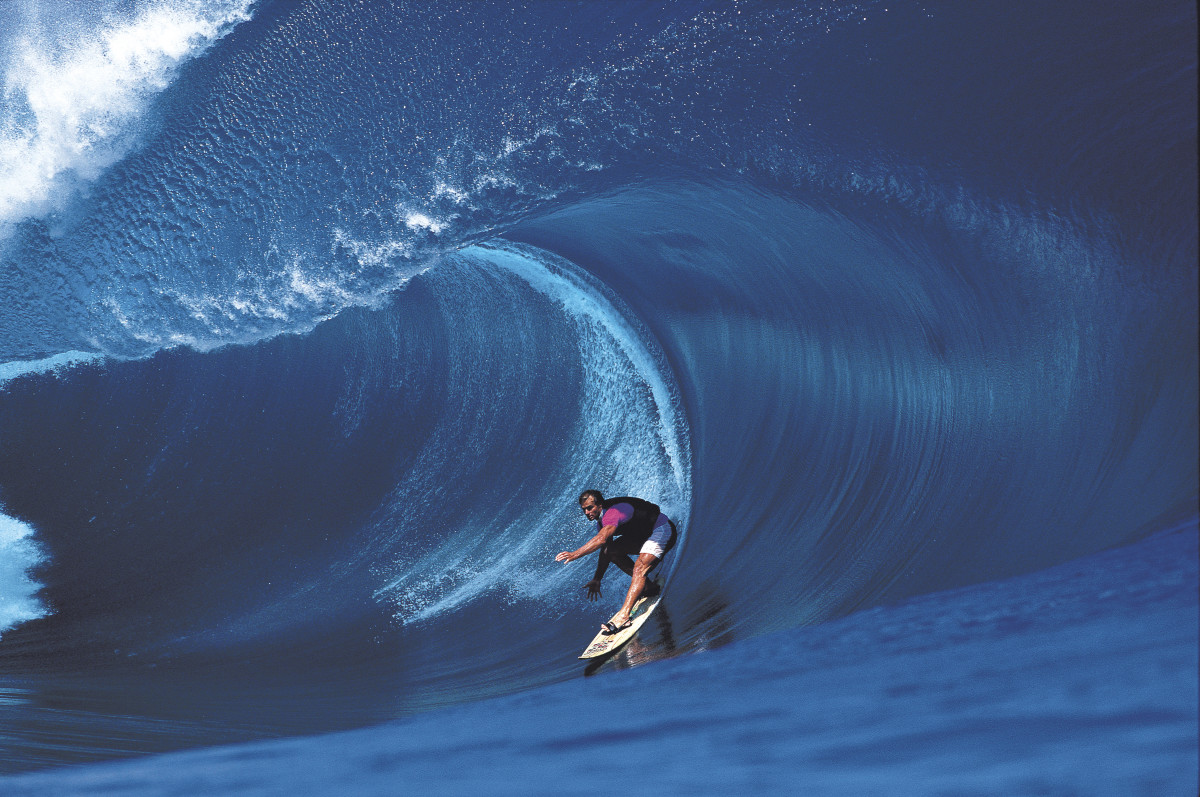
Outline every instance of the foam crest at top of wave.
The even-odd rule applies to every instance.
[[[123,14],[114,9],[101,12],[73,4],[49,6],[33,3],[16,12],[19,20],[1,47],[4,89],[0,102],[0,226],[61,209],[84,183],[92,181],[134,147],[139,126],[155,97],[173,81],[181,65],[207,49],[237,23],[249,19],[251,0],[201,3],[190,0],[162,0]]]

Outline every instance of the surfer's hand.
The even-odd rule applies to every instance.
[[[584,585],[588,592],[587,597],[589,601],[595,601],[603,595],[600,588],[600,581],[596,580],[593,580]]]
[[[557,562],[569,562],[573,560],[572,552],[567,551],[563,551],[558,554],[555,558]]]

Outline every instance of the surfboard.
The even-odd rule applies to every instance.
[[[584,659],[593,659],[614,653],[635,636],[657,607],[666,590],[662,589],[652,598],[642,597],[635,603],[630,615],[631,625],[614,634],[606,634],[602,631],[596,635],[579,658]]]

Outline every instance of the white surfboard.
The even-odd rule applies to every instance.
[[[665,588],[652,598],[642,597],[636,602],[630,616],[632,621],[629,626],[614,634],[606,634],[603,630],[596,635],[579,658],[584,659],[598,658],[615,652],[635,636],[658,605],[665,591]]]

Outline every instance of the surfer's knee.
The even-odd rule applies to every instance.
[[[658,558],[650,554],[642,553],[638,558],[634,565],[634,571],[635,575],[645,576],[658,563]]]

